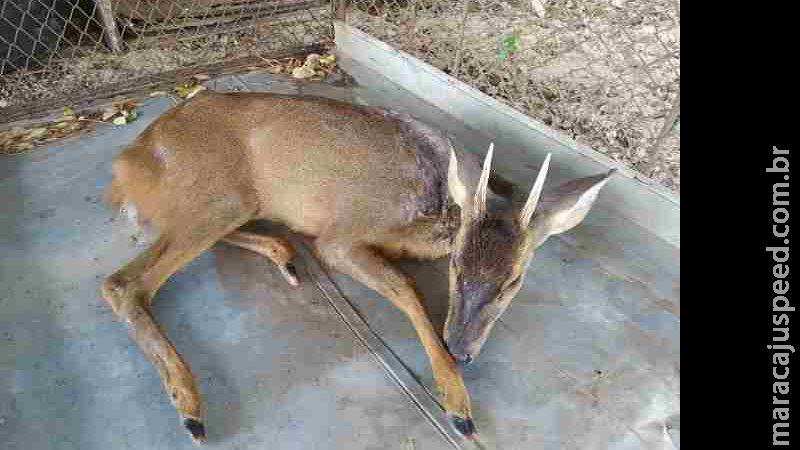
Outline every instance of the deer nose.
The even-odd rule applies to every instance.
[[[474,358],[472,354],[465,352],[455,352],[451,354],[456,360],[458,365],[462,366],[466,366],[472,363]]]

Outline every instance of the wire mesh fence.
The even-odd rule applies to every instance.
[[[120,87],[140,85],[152,78],[211,64],[224,65],[243,58],[307,49],[332,39],[331,19],[334,13],[356,27],[423,60],[503,102],[678,190],[680,175],[680,28],[678,0],[0,0],[0,122],[12,111],[28,111],[76,99],[107,94]]]
[[[280,51],[297,50],[330,41],[332,37],[330,0],[2,0],[0,7],[0,101],[7,110],[71,98],[82,98],[110,91],[114,86],[134,85],[147,77],[194,66],[200,66]]]
[[[348,23],[384,41],[425,61],[482,91],[675,189],[679,189],[680,128],[680,39],[679,2],[674,0],[352,0],[346,16]]]

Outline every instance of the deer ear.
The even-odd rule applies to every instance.
[[[609,180],[616,170],[612,169],[607,173],[578,179],[565,183],[552,191],[544,193],[531,223],[533,230],[536,235],[535,244],[539,245],[550,236],[568,231],[580,223],[587,215],[596,200],[601,189]]]

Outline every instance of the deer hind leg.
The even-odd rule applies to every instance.
[[[437,335],[424,307],[413,281],[372,248],[318,238],[315,244],[317,254],[321,260],[333,268],[346,274],[388,299],[408,317],[415,329],[429,357],[436,383],[444,396],[444,407],[451,417],[456,428],[463,434],[469,436],[476,432],[471,417],[471,407],[468,393],[455,361]]]
[[[150,310],[150,304],[159,287],[175,272],[195,258],[221,238],[250,220],[250,214],[216,212],[206,210],[205,218],[191,217],[191,226],[164,230],[155,243],[128,264],[105,280],[101,288],[103,296],[113,309],[116,315],[126,323],[131,337],[159,372],[163,388],[177,410],[185,427],[196,442],[205,441],[206,436],[203,421],[203,403],[190,368],[164,334]]]
[[[237,230],[225,236],[222,241],[226,243],[252,251],[268,258],[276,265],[289,284],[296,287],[299,283],[295,266],[290,261],[296,253],[290,242],[285,238]]]

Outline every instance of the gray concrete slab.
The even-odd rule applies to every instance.
[[[0,442],[7,448],[191,448],[162,392],[156,375],[96,292],[97,283],[140,250],[141,236],[97,202],[109,178],[111,157],[169,104],[164,100],[148,100],[142,119],[129,126],[99,130],[96,136],[43,148],[0,162]],[[613,208],[598,208],[575,230],[547,242],[538,252],[521,292],[495,329],[478,360],[465,370],[477,424],[490,449],[679,449],[680,299],[679,249],[616,214]],[[209,405],[210,448],[356,448],[440,449],[450,447],[353,337],[310,282],[294,290],[285,285],[270,263],[255,255],[219,244],[174,276],[157,296],[156,315],[194,369]],[[217,89],[258,89],[322,95],[394,107],[410,111],[454,132],[473,151],[481,152],[487,138],[356,64],[349,66],[365,86],[354,89],[305,86],[259,74],[245,74],[218,82]],[[371,328],[429,390],[434,391],[428,360],[408,321],[384,299],[346,277],[333,274],[337,287],[356,307]],[[404,262],[403,267],[415,276],[437,324],[443,323],[447,297],[446,263],[438,262]],[[514,153],[497,152],[502,167],[517,166],[510,178],[522,184],[537,168]]]
[[[525,285],[498,324],[478,360],[465,370],[464,377],[472,396],[476,424],[489,444],[508,449],[622,449],[633,448],[672,449],[680,446],[680,248],[620,214],[621,209],[603,199],[603,195],[584,222],[566,234],[549,239],[538,251],[526,277]],[[512,146],[499,147],[504,136],[486,136],[352,59],[342,56],[339,60],[363,87],[354,92],[355,102],[383,105],[410,112],[455,134],[473,153],[483,153],[490,139],[496,142],[493,166],[518,185],[529,187],[539,167]],[[378,296],[340,274],[334,277],[342,292],[355,303],[368,322],[429,388],[433,387],[432,376],[416,338],[399,313]],[[446,260],[435,263],[407,263],[406,270],[415,275],[436,323],[443,324],[447,303]],[[547,187],[565,180],[565,171],[552,164]]]
[[[129,126],[100,128],[94,136],[43,147],[26,154],[0,159],[0,434],[0,449],[167,449],[194,448],[162,391],[156,372],[129,339],[124,325],[118,322],[97,291],[97,283],[142,249],[143,236],[99,202],[104,188],[110,180],[110,161],[115,154],[172,102],[164,99],[147,101],[140,119]],[[242,449],[418,448],[433,449],[451,448],[355,340],[311,282],[291,289],[266,259],[220,243],[175,275],[159,292],[154,306],[157,319],[192,366],[208,405],[209,448]],[[300,262],[300,276],[308,276]]]

